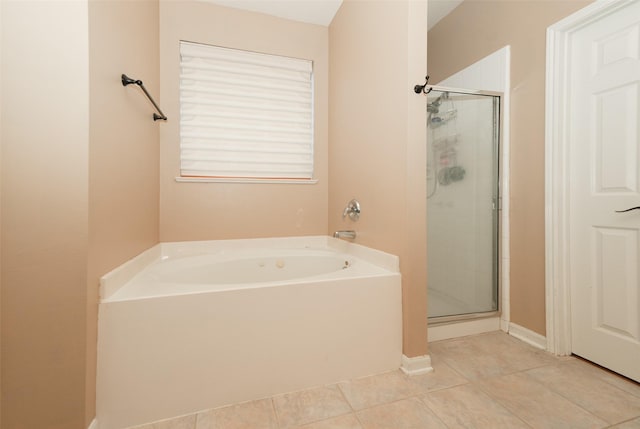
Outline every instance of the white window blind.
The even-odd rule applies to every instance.
[[[313,78],[311,61],[186,42],[180,42],[180,106],[181,177],[200,177],[264,179],[313,179]]]

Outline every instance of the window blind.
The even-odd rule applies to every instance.
[[[313,78],[311,61],[187,42],[180,42],[180,141],[181,175],[191,177],[294,179],[313,179]]]

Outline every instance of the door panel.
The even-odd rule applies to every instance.
[[[637,265],[638,257],[639,235],[637,230],[617,228],[603,228],[595,227],[593,240],[595,244],[593,265],[595,269],[593,305],[594,326],[605,334],[613,334],[634,342],[638,342],[640,328],[637,309],[638,305],[638,272]]]
[[[640,0],[636,0],[617,10],[589,23],[575,32],[571,40],[571,70],[569,134],[570,168],[570,261],[572,348],[574,353],[636,380],[640,380],[640,211],[621,213],[615,212],[640,204]]]
[[[593,159],[597,162],[596,169],[596,184],[595,192],[638,192],[638,179],[639,175],[637,166],[638,154],[637,141],[638,111],[638,82],[628,84],[594,95],[596,112],[593,113],[596,121],[595,145],[596,155]]]

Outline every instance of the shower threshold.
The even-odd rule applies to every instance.
[[[488,312],[428,318],[428,341],[431,342],[441,340],[461,337],[500,330],[501,325],[500,311],[492,311]]]

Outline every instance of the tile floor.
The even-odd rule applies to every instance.
[[[331,385],[216,409],[174,419],[137,427],[136,429],[274,429],[297,428],[314,429],[493,428],[593,428],[640,429],[640,384],[632,382],[577,358],[569,357],[559,358],[532,347],[502,332],[485,334],[431,343],[429,348],[435,372],[410,378],[397,371],[346,381]]]

